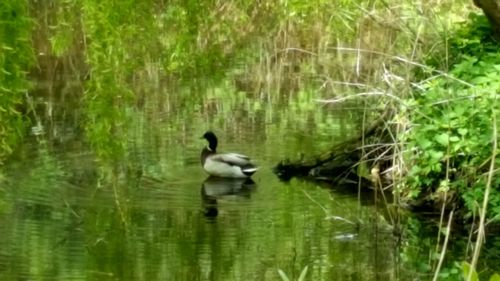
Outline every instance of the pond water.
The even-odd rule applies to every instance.
[[[307,266],[306,280],[403,280],[428,279],[429,253],[435,246],[434,231],[421,236],[420,221],[409,218],[409,228],[416,230],[401,236],[395,234],[384,216],[372,202],[370,194],[340,191],[320,184],[297,180],[282,182],[272,172],[272,168],[279,160],[323,152],[333,144],[357,133],[359,117],[354,106],[325,106],[314,101],[320,97],[305,91],[273,101],[261,93],[246,92],[235,87],[234,79],[216,82],[200,81],[174,87],[166,87],[144,80],[139,88],[149,96],[127,112],[125,130],[108,138],[121,138],[126,151],[102,155],[86,140],[80,106],[60,92],[50,93],[39,83],[40,96],[33,104],[39,123],[3,168],[0,190],[5,198],[0,207],[0,280],[280,280],[279,269],[294,281]],[[209,128],[218,134],[220,151],[234,151],[252,156],[260,167],[251,182],[209,179],[200,166],[199,154],[206,141],[199,138]],[[82,89],[62,80],[68,87],[54,87],[77,93]]]

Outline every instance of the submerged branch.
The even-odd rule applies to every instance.
[[[361,153],[363,146],[362,140],[374,135],[385,128],[384,124],[389,119],[392,114],[392,109],[388,108],[375,121],[368,126],[364,127],[360,135],[356,136],[334,146],[326,153],[306,159],[292,160],[286,159],[277,164],[274,168],[274,172],[283,180],[288,180],[294,177],[303,177],[312,176],[320,179],[324,174],[328,174],[328,178],[338,181],[341,176],[345,175],[354,168],[362,161],[367,161]],[[357,176],[352,179],[357,181]],[[378,149],[378,146],[373,149]],[[323,168],[325,171],[321,171]]]

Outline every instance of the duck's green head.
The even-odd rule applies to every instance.
[[[211,151],[215,152],[216,151],[217,143],[217,138],[215,134],[211,131],[208,131],[201,137],[207,140],[209,144],[208,147]]]

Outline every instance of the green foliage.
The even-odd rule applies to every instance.
[[[80,1],[68,0],[62,0],[55,7],[55,16],[48,19],[56,22],[50,26],[50,31],[51,33],[49,38],[52,51],[53,54],[57,56],[61,56],[65,54],[73,47],[79,44],[75,40],[79,40],[78,36],[80,33],[78,29],[80,22],[80,18],[79,17],[81,5]]]
[[[495,273],[490,277],[489,281],[500,281],[500,274],[496,273]]]
[[[471,265],[470,264],[466,262],[462,262],[462,276],[464,280],[468,280],[469,275],[471,270],[472,270],[471,281],[480,281],[478,274],[475,269],[471,269]],[[493,273],[488,280],[491,281],[500,281],[500,275],[497,273]]]
[[[87,118],[86,127],[87,135],[98,156],[109,158],[118,157],[124,153],[127,139],[126,132],[127,117],[126,112],[133,97],[132,92],[127,86],[126,79],[130,66],[127,62],[132,57],[124,42],[138,30],[129,31],[123,24],[129,20],[124,11],[130,9],[133,1],[121,1],[116,3],[87,0],[83,3],[84,16],[83,21],[86,34],[90,39],[86,51],[87,62],[91,67],[90,79],[87,83],[85,97]]]
[[[4,186],[5,186],[5,175],[4,175],[2,170],[0,170],[0,215],[3,215],[9,211],[12,207],[12,203],[8,200],[7,199],[7,193]]]
[[[464,279],[467,280],[468,280],[468,278],[471,273],[471,266],[469,263],[465,262],[463,262],[462,265],[462,274]],[[476,270],[472,269],[471,281],[479,281],[479,278],[477,273]]]
[[[307,276],[308,266],[305,266],[302,271],[297,281],[304,281],[306,276]],[[280,276],[281,280],[286,281],[290,281],[290,279],[286,274],[285,272],[280,269],[278,269],[278,273]]]
[[[47,5],[45,14],[39,17],[48,19],[48,31],[51,54],[58,57],[69,56],[75,51],[85,54],[85,72],[75,76],[89,78],[85,81],[84,98],[87,136],[98,155],[111,155],[123,153],[127,145],[126,126],[129,122],[127,115],[133,110],[133,101],[142,98],[134,82],[139,75],[159,75],[161,80],[165,77],[185,78],[191,80],[209,73],[211,77],[233,71],[235,65],[262,63],[263,55],[272,57],[282,49],[291,46],[313,50],[321,41],[333,43],[333,36],[342,36],[342,40],[351,40],[356,30],[345,31],[345,27],[362,15],[362,10],[348,11],[358,5],[347,0],[336,3],[321,1],[313,3],[298,1],[283,2],[267,1],[256,3],[252,1],[218,1],[214,2],[198,1],[171,1],[167,3],[152,0],[139,2],[130,0],[116,2],[103,2],[87,0],[75,1],[64,0],[55,5]],[[175,93],[176,100],[197,100],[189,97],[190,93]],[[330,10],[337,10],[337,17],[331,17]],[[227,99],[233,99],[233,93],[224,93]],[[159,65],[163,67],[164,72],[157,69]],[[298,104],[307,104],[313,108],[312,102]],[[68,64],[73,65],[71,56]],[[276,75],[274,70],[266,69]],[[245,68],[242,75],[247,75]]]
[[[482,55],[496,52],[498,47],[489,23],[486,17],[481,13],[470,13],[469,18],[456,32],[450,39],[450,58],[454,59],[454,63],[458,63],[466,56],[481,57]]]
[[[406,191],[413,197],[430,195],[433,199],[439,192],[451,190],[455,194],[459,194],[470,214],[477,213],[477,207],[483,198],[488,170],[492,154],[492,139],[498,135],[493,135],[493,116],[499,121],[497,96],[500,89],[500,53],[491,52],[487,42],[476,41],[487,37],[480,31],[483,27],[479,24],[479,30],[472,31],[473,40],[459,38],[455,39],[461,51],[461,61],[453,65],[449,75],[454,78],[440,77],[427,83],[422,91],[416,95],[414,105],[417,109],[412,114],[413,127],[406,136],[410,152],[411,168],[408,179],[410,189]],[[500,183],[497,179],[493,186],[488,212],[490,218],[500,214]],[[496,161],[498,167],[500,161],[497,156]],[[468,55],[477,52],[474,56]]]
[[[32,23],[28,15],[28,3],[24,1],[10,0],[0,1],[0,112],[0,163],[4,157],[12,151],[13,147],[20,139],[23,136],[26,122],[22,115],[20,106],[23,102],[24,95],[29,88],[29,84],[26,78],[27,72],[33,62],[33,51],[30,40]]]

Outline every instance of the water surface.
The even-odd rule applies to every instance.
[[[151,97],[128,112],[126,130],[111,137],[124,141],[126,150],[103,155],[87,139],[81,125],[81,112],[55,97],[40,99],[37,104],[38,112],[46,112],[49,104],[55,113],[40,119],[40,123],[4,167],[1,191],[5,197],[0,209],[0,280],[281,280],[277,270],[282,270],[294,281],[307,266],[307,280],[413,280],[418,272],[425,272],[430,260],[420,260],[434,245],[431,238],[418,237],[418,220],[413,222],[417,230],[404,240],[394,232],[383,212],[373,204],[369,193],[359,197],[356,191],[346,192],[327,185],[295,179],[289,182],[281,182],[272,172],[272,168],[278,161],[322,152],[332,145],[358,133],[359,119],[354,106],[324,106],[314,101],[318,96],[306,91],[273,103],[260,95],[236,90],[229,81],[219,83],[175,88],[176,96],[167,94],[175,89],[159,87],[150,95],[168,97],[162,101]],[[199,154],[206,142],[199,138],[208,128],[218,133],[220,150],[250,154],[261,167],[250,182],[209,179],[201,168]]]

